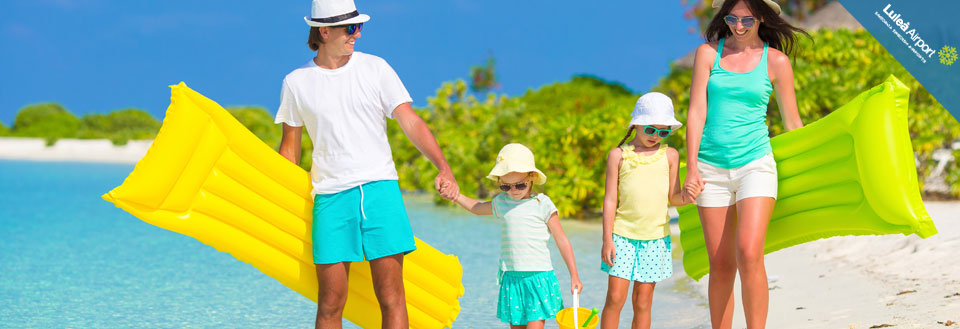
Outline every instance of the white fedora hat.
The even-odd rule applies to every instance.
[[[344,25],[367,22],[370,18],[367,14],[359,14],[353,0],[313,0],[312,3],[311,17],[303,17],[307,24],[313,27]]]

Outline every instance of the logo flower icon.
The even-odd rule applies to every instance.
[[[944,45],[938,53],[939,59],[942,64],[948,65],[952,65],[958,58],[958,54],[956,48],[949,46]]]

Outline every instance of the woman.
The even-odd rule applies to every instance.
[[[763,328],[766,322],[769,295],[763,257],[766,231],[775,203],[777,188],[776,166],[771,151],[765,117],[771,92],[775,90],[786,130],[802,128],[796,104],[792,68],[788,55],[796,45],[796,33],[806,33],[779,18],[780,8],[773,0],[714,0],[713,8],[720,8],[708,26],[705,35],[707,42],[698,47],[694,64],[688,120],[687,140],[688,144],[686,191],[692,195],[702,189],[697,201],[710,264],[708,299],[713,328],[730,328],[732,324],[734,280],[739,270],[741,280],[744,311],[748,328]]]

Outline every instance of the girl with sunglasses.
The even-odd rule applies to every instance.
[[[634,312],[632,328],[650,328],[652,296],[656,283],[671,277],[673,273],[668,208],[668,203],[678,206],[691,203],[698,190],[682,193],[678,176],[679,153],[662,141],[682,124],[674,118],[673,101],[664,94],[652,92],[639,97],[634,110],[627,134],[608,155],[603,210],[603,241],[601,253],[601,269],[609,274],[606,301],[601,317],[601,328],[618,328],[621,310],[625,303],[630,284],[634,282],[632,301]],[[636,129],[637,134],[629,143],[625,143]]]
[[[556,207],[549,197],[541,193],[533,193],[532,184],[543,185],[547,177],[535,167],[533,153],[523,145],[514,143],[504,146],[498,154],[495,166],[487,177],[497,182],[502,193],[497,194],[492,201],[481,202],[459,194],[452,200],[475,215],[494,215],[501,223],[501,249],[498,274],[499,292],[497,315],[500,320],[509,324],[513,328],[525,328],[536,329],[543,328],[546,319],[554,318],[559,310],[563,309],[562,295],[557,278],[554,272],[548,247],[548,240],[552,236],[568,269],[571,279],[571,292],[578,292],[582,289],[572,248],[560,224]]]
[[[777,195],[778,175],[770,144],[766,117],[771,94],[774,90],[786,131],[803,127],[796,105],[793,72],[788,56],[796,45],[797,33],[807,34],[780,18],[780,6],[773,0],[714,0],[713,5],[717,10],[704,35],[707,42],[699,46],[696,52],[691,87],[687,134],[688,145],[686,186],[700,186],[703,192],[696,200],[706,243],[710,269],[708,295],[712,328],[732,328],[734,279],[739,271],[747,329],[764,328],[767,316],[769,294],[764,263],[764,240]]]

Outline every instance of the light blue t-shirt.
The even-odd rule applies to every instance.
[[[549,251],[547,246],[550,234],[546,224],[557,209],[551,199],[544,194],[538,194],[530,198],[517,200],[505,193],[500,193],[492,199],[493,214],[501,221],[501,238],[500,271],[548,271],[553,269]]]

